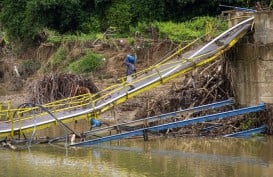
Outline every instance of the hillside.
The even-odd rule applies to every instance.
[[[102,55],[105,59],[103,64],[94,72],[81,75],[81,79],[88,79],[92,81],[95,86],[100,90],[105,88],[118,82],[118,78],[123,77],[126,69],[123,63],[125,56],[130,53],[135,52],[138,57],[136,66],[138,71],[145,69],[154,63],[172,49],[177,46],[170,41],[162,41],[158,42],[152,41],[154,44],[148,47],[144,47],[146,41],[142,40],[138,40],[136,45],[137,49],[133,51],[131,46],[126,39],[116,39],[107,43],[100,41],[92,44],[88,43],[81,45],[75,42],[60,44],[70,52],[67,55],[71,58],[77,58],[85,53],[85,51],[91,51]],[[32,102],[40,93],[36,92],[35,88],[40,86],[36,83],[46,77],[58,75],[56,74],[61,72],[54,68],[48,72],[43,72],[44,68],[50,68],[49,62],[56,51],[57,46],[46,44],[42,44],[36,48],[32,48],[20,54],[15,55],[11,50],[8,54],[1,53],[2,58],[0,62],[0,86],[0,101],[3,102],[11,99],[13,107],[15,107],[25,102]],[[41,64],[40,68],[36,71],[24,66],[24,62],[29,61],[29,59],[33,59]],[[69,88],[70,93],[73,88]],[[42,85],[39,87],[43,87],[46,85]],[[61,94],[65,96],[65,93]]]

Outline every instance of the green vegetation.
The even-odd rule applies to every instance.
[[[252,0],[247,1],[241,0],[230,1],[200,0],[175,0],[171,1],[157,0],[141,0],[137,1],[131,0],[116,0],[112,1],[108,0],[22,0],[18,1],[12,0],[2,0],[0,3],[0,21],[1,25],[11,41],[18,41],[35,44],[44,41],[43,33],[46,28],[55,31],[61,34],[94,34],[103,32],[111,26],[117,27],[119,34],[128,34],[131,27],[136,27],[139,23],[148,24],[155,21],[169,23],[180,23],[194,18],[198,16],[216,16],[223,10],[230,10],[230,9],[219,7],[219,3],[234,6],[251,7],[253,8],[256,1]],[[266,0],[261,2],[269,6],[270,0]],[[179,33],[179,29],[177,32],[173,32],[175,37]],[[187,29],[183,33],[188,34]],[[198,35],[192,33],[190,32],[191,35]]]
[[[41,65],[38,61],[31,59],[29,60],[23,60],[21,64],[26,75],[30,75],[32,74],[39,69],[40,69]]]
[[[103,59],[103,56],[93,53],[89,51],[84,51],[80,53],[73,57],[69,56],[69,53],[65,47],[60,46],[51,58],[50,57],[49,63],[50,69],[54,71],[55,71],[57,68],[59,72],[71,72],[77,74],[92,72],[99,68],[103,62],[102,57]],[[48,72],[48,68],[44,68],[44,72]]]
[[[119,0],[121,1],[114,1],[113,3],[106,11],[107,17],[106,15],[107,26],[114,26],[121,31],[119,32],[125,32],[129,30],[129,27],[132,22],[133,15],[132,10],[129,4],[123,3],[127,1],[125,0],[126,1]]]
[[[253,121],[251,120],[247,120],[246,122],[242,122],[239,127],[240,127],[241,130],[247,130],[253,127]]]
[[[65,59],[67,54],[66,53],[65,49],[61,47],[59,47],[57,51],[55,53],[50,61],[50,63],[53,68],[59,66],[60,66],[60,65]]]
[[[211,34],[209,35],[214,36],[215,36],[223,31],[227,29],[227,23],[221,19],[209,17],[197,17],[193,19],[183,23],[163,22],[159,22],[154,25],[158,27],[160,34],[161,37],[166,37],[176,42],[182,42],[195,39],[204,35],[210,32]],[[212,26],[214,31],[209,31],[209,26]]]
[[[74,41],[81,42],[88,41],[92,41],[96,39],[100,39],[102,35],[101,33],[93,33],[87,34],[83,33],[71,34],[61,34],[56,31],[46,29],[46,30],[43,31],[46,33],[47,37],[46,41],[53,44],[57,45],[66,42],[70,42]]]
[[[100,67],[100,66],[103,62],[102,58],[104,58],[100,55],[89,52],[87,54],[83,56],[79,59],[76,61],[71,63],[68,67],[70,71],[77,74],[90,72],[94,71]]]
[[[179,43],[195,39],[209,33],[210,36],[213,37],[219,34],[228,28],[226,20],[216,17],[202,16],[204,17],[196,17],[190,20],[183,22],[173,22],[169,21],[165,22],[139,23],[138,23],[136,27],[131,27],[129,31],[133,34],[137,32],[138,33],[139,33],[145,37],[149,37],[150,34],[147,33],[147,28],[152,31],[153,31],[157,32],[160,38],[166,38],[170,39],[175,42]]]
[[[92,42],[99,39],[110,43],[112,38],[124,37],[128,38],[130,45],[134,46],[136,35],[149,38],[158,38],[169,39],[178,43],[187,42],[202,36],[211,30],[210,37],[215,36],[227,28],[227,23],[218,17],[222,10],[230,10],[230,8],[220,7],[219,4],[223,4],[231,6],[254,8],[256,1],[252,0],[247,1],[243,0],[228,1],[202,0],[175,0],[171,1],[159,0],[140,0],[136,2],[135,0],[19,0],[0,0],[0,29],[9,45],[17,52],[23,52],[28,46],[38,45],[43,42],[51,43],[57,50],[48,63],[50,67],[43,67],[44,72],[57,68],[65,71],[69,70],[76,73],[91,72],[100,66],[102,57],[91,53],[79,53],[79,55],[70,57],[67,49],[62,47],[62,44],[73,42],[81,45],[87,42]],[[272,6],[273,0],[265,0],[260,2],[264,5]],[[28,71],[32,66],[31,62],[25,62],[24,66]],[[110,37],[103,34],[110,29]],[[144,45],[151,45],[147,43]]]
[[[227,28],[227,22],[221,19],[206,16],[204,17],[197,17],[189,21],[184,22],[180,23],[168,22],[161,22],[143,23],[139,23],[135,28],[131,27],[129,32],[132,34],[138,33],[146,37],[149,37],[149,34],[145,31],[147,27],[151,28],[153,30],[158,32],[159,37],[163,38],[167,38],[172,40],[177,43],[186,42],[197,38],[207,33],[207,26],[210,25],[213,27],[214,31],[210,32],[213,37]],[[80,73],[91,72],[100,66],[102,57],[91,53],[88,53],[81,57],[71,58],[67,56],[69,52],[59,44],[63,44],[71,42],[83,43],[87,41],[92,41],[95,39],[99,39],[104,40],[102,33],[92,34],[84,34],[84,33],[72,35],[73,34],[62,35],[52,30],[46,30],[47,36],[48,36],[47,41],[48,42],[55,44],[55,46],[60,46],[55,53],[51,58],[49,62],[50,68],[54,70],[57,68],[60,70],[67,71],[67,70],[71,71],[75,73]],[[129,44],[133,46],[135,41],[134,37],[128,37]]]
[[[261,120],[258,114],[256,113],[249,113],[247,117],[248,118],[240,122],[239,128],[242,130],[247,130],[251,128],[257,127],[257,125],[259,125]]]

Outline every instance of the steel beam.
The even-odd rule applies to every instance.
[[[81,142],[71,145],[69,146],[87,146],[96,144],[109,141],[121,139],[126,138],[133,136],[142,135],[147,131],[158,131],[172,128],[176,128],[202,122],[215,120],[220,119],[224,119],[230,117],[249,113],[254,112],[261,111],[265,109],[265,105],[266,104],[262,103],[261,104],[244,108],[219,113],[215,114],[208,115],[181,121],[169,123],[151,127],[146,128],[142,128],[137,130],[132,131],[118,134],[104,137],[92,140]]]

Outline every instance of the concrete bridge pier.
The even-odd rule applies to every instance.
[[[257,104],[263,102],[269,104],[273,104],[273,12],[263,12],[251,13],[235,12],[229,14],[229,21],[230,25],[233,25],[244,19],[239,17],[246,16],[255,16],[254,27],[254,31],[251,33],[243,37],[239,43],[229,51],[227,53],[228,59],[231,63],[231,76],[235,90],[235,95],[236,99],[240,105],[244,106],[248,106]]]

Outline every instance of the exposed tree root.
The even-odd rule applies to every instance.
[[[86,79],[81,76],[70,74],[53,74],[45,76],[35,81],[29,85],[29,95],[31,95],[31,101],[38,104],[42,104],[69,97],[87,93],[89,92],[94,93],[98,92],[98,89],[91,79]]]

